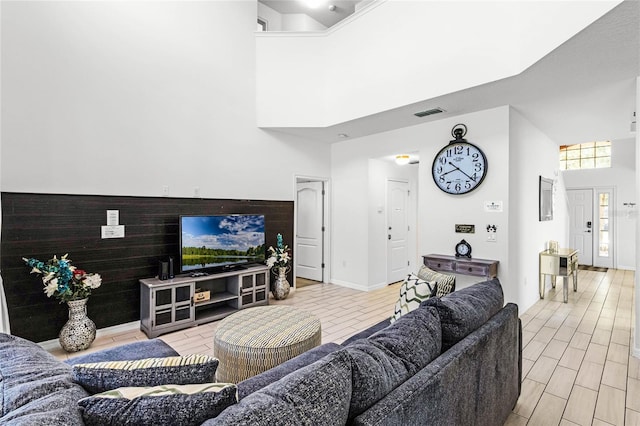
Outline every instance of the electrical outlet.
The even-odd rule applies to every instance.
[[[200,198],[201,194],[200,191],[200,187],[195,187],[194,190],[194,197],[196,198]]]
[[[169,187],[168,185],[164,185],[162,188],[162,195],[166,197],[170,196],[169,195]]]
[[[497,236],[495,232],[489,232],[487,235],[487,242],[497,242]]]

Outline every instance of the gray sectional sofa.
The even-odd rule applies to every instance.
[[[324,344],[266,372],[237,384],[239,402],[228,407],[215,417],[204,421],[205,425],[501,425],[507,419],[520,394],[521,366],[521,328],[516,304],[504,304],[502,289],[497,279],[474,285],[441,298],[431,298],[393,323],[382,322],[362,332],[340,345],[333,343]],[[33,343],[7,335],[0,335],[0,424],[33,425],[63,425],[83,424],[82,415],[75,401],[88,395],[82,387],[71,380],[70,366],[56,360]],[[69,363],[175,355],[174,351],[159,340],[138,343],[134,348],[118,348],[74,360]]]

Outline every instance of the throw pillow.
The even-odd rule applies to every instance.
[[[226,408],[237,403],[237,390],[235,384],[219,383],[206,383],[208,384],[174,385],[168,385],[152,387],[124,387],[105,392],[81,399],[78,403],[82,409],[83,421],[88,425],[199,425],[208,419],[216,417]]]
[[[421,302],[436,294],[437,286],[435,281],[428,282],[421,279],[417,276],[413,274],[409,274],[400,287],[400,295],[395,305],[394,313],[391,319],[391,323],[397,321],[401,316],[410,312],[419,307]]]
[[[456,279],[455,275],[451,274],[445,274],[434,271],[427,267],[427,266],[422,265],[417,274],[420,279],[427,281],[436,281],[437,288],[436,297],[442,297],[446,295],[455,291],[455,283]]]
[[[352,391],[349,415],[351,420],[365,411],[402,383],[422,369],[441,353],[441,338],[440,323],[437,312],[434,308],[422,307],[403,316],[393,324],[365,339],[359,340],[348,345],[344,348],[352,357]]]
[[[422,303],[422,307],[431,306],[437,309],[442,325],[442,352],[446,351],[469,334],[481,326],[500,310],[504,305],[504,297],[500,281],[496,278],[489,281],[478,283],[441,298],[431,298]]]
[[[239,403],[227,409],[216,418],[206,421],[202,426],[236,426],[240,425],[255,426],[271,426],[275,424],[279,426],[330,426],[346,424],[349,411],[349,404],[352,393],[351,359],[348,353],[343,350],[338,350],[311,364],[287,375],[284,379],[276,381],[265,387],[241,399]]]
[[[199,354],[191,354],[193,355],[158,358],[150,358],[135,360],[78,364],[74,365],[72,369],[72,377],[75,382],[83,386],[91,394],[123,387],[156,386],[171,383],[176,385],[206,383],[215,381],[215,373],[219,362],[217,358]]]

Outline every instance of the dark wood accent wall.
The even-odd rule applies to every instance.
[[[178,260],[179,230],[179,215],[238,214],[265,214],[266,246],[275,245],[277,233],[282,233],[286,244],[293,248],[294,201],[271,201],[76,195],[39,194],[3,192],[1,196],[2,228],[0,249],[2,273],[12,334],[38,342],[56,338],[68,315],[67,307],[53,298],[47,298],[39,275],[30,275],[22,257],[44,260],[67,253],[75,266],[87,271],[102,274],[103,285],[92,293],[88,303],[88,315],[101,328],[140,320],[140,308],[139,279],[157,275],[158,261],[173,256]],[[106,224],[106,210],[120,210],[120,224],[125,225],[125,238],[113,239],[101,239],[101,226]]]

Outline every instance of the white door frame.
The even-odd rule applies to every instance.
[[[598,193],[604,191],[611,192],[611,198],[609,201],[609,206],[610,236],[613,240],[610,245],[612,264],[613,269],[617,268],[617,257],[618,239],[616,215],[617,211],[615,202],[616,198],[616,186],[595,186],[593,187],[569,187],[565,190],[583,190],[588,189],[592,190],[593,221],[592,230],[592,265],[597,267],[596,261],[599,239],[596,235],[599,225],[599,218],[597,213],[598,199]]]
[[[323,283],[328,283],[331,275],[330,252],[330,243],[331,239],[330,232],[331,229],[330,204],[331,197],[330,196],[331,187],[329,178],[315,177],[303,175],[295,175],[293,182],[294,206],[294,224],[293,247],[297,247],[297,232],[298,228],[297,207],[297,184],[300,182],[323,182],[325,194],[323,206],[324,225],[325,229],[323,233],[323,259],[324,264],[323,277]],[[293,262],[293,276],[294,284],[297,272],[296,262]],[[292,286],[295,288],[295,284]]]

